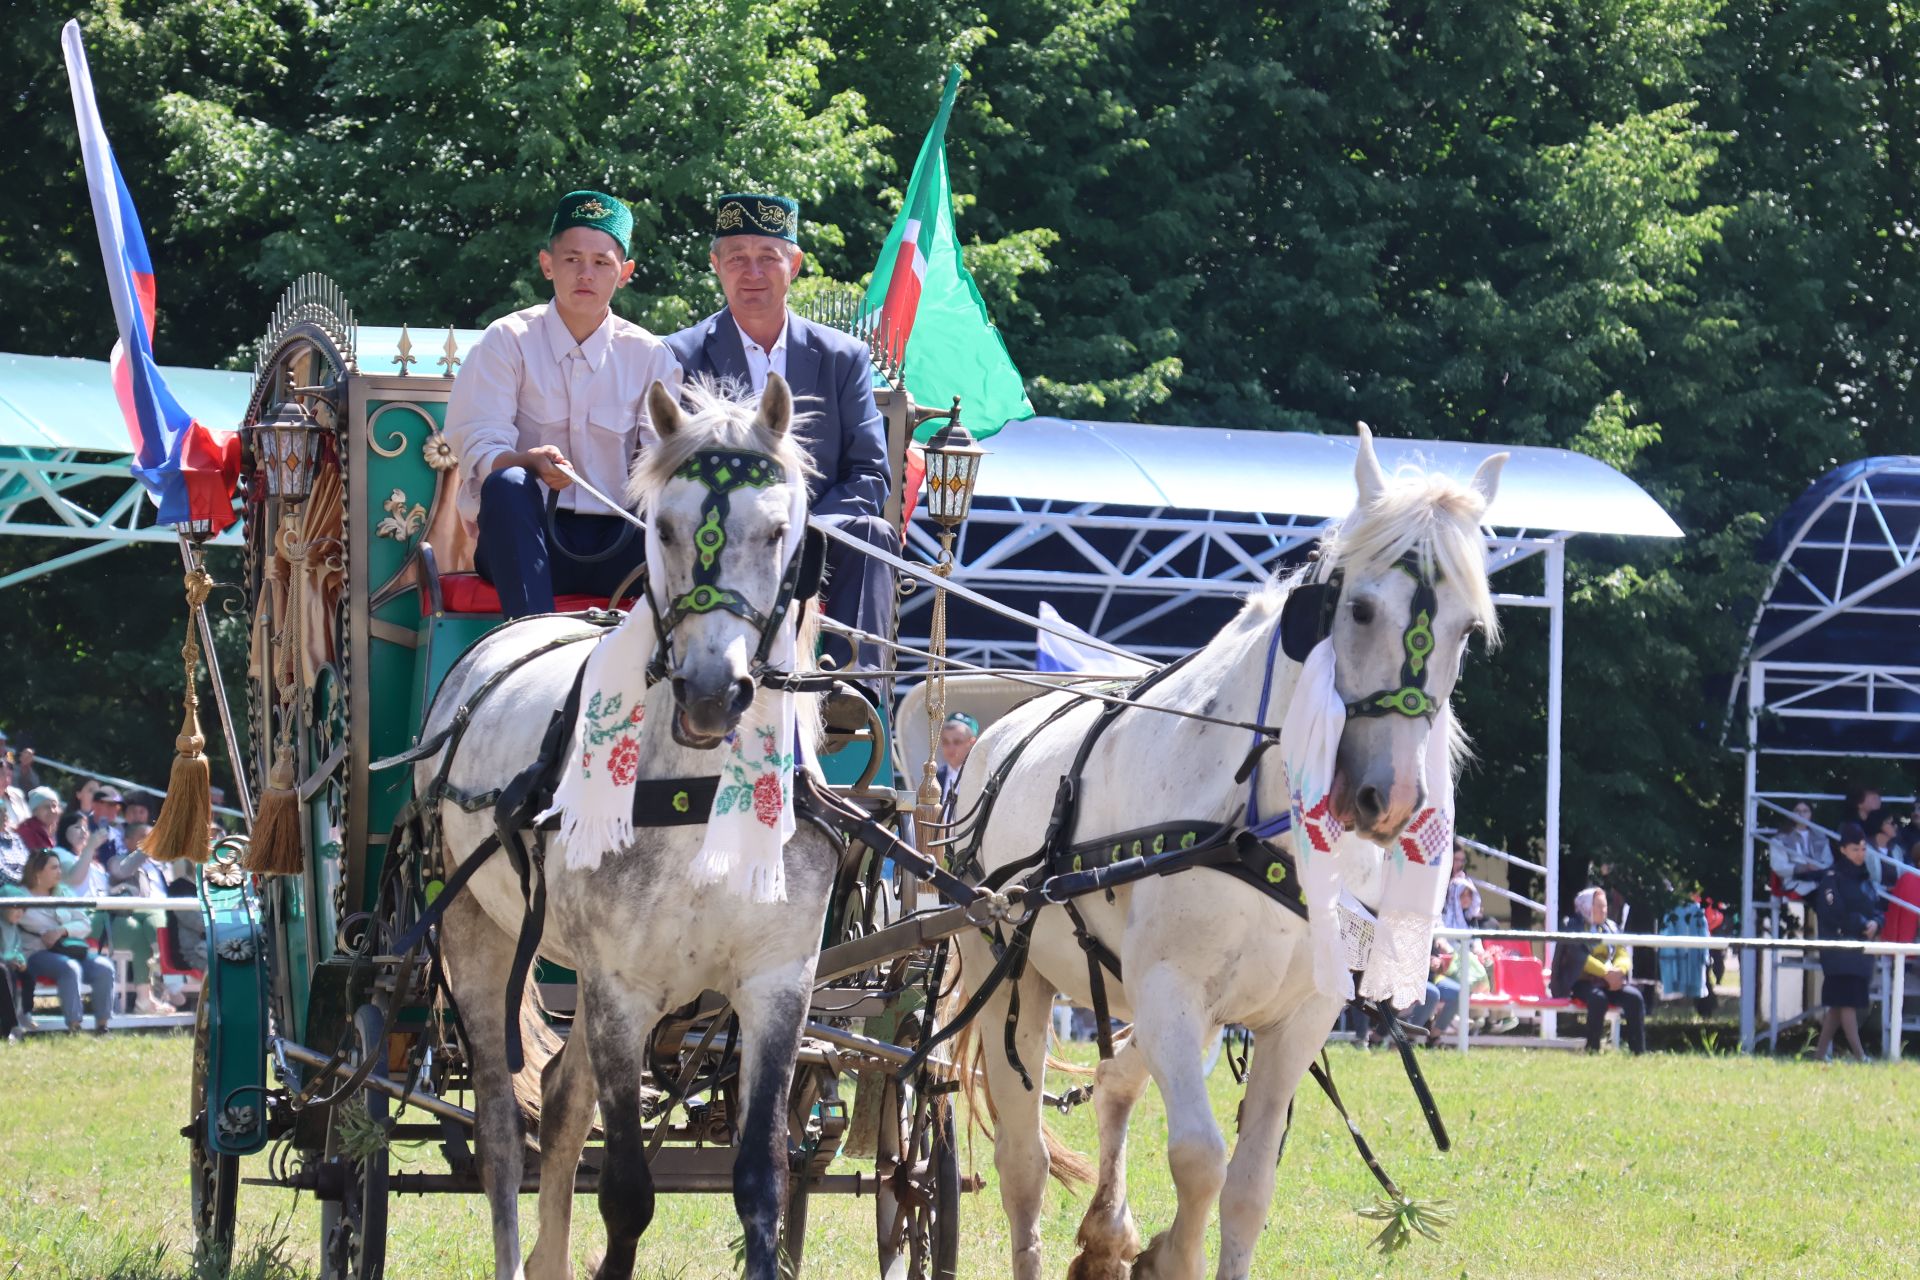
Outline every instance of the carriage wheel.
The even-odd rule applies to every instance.
[[[335,1106],[329,1121],[324,1154],[321,1240],[322,1248],[322,1280],[380,1280],[384,1275],[388,1195],[388,1153],[385,1145],[365,1142],[365,1124],[385,1126],[389,1104],[386,1096],[368,1088]],[[371,1006],[364,1005],[355,1013],[354,1028],[362,1053],[375,1055],[376,1063],[369,1077],[385,1078],[386,1043],[383,1020]],[[365,1119],[356,1113],[364,1105]]]
[[[890,1079],[885,1086],[876,1168],[881,1182],[876,1199],[876,1228],[881,1280],[955,1280],[957,1270],[960,1182],[952,1109],[945,1094],[928,1096],[919,1088],[901,1085]]]
[[[214,1274],[224,1275],[231,1257],[235,1236],[236,1197],[239,1178],[238,1157],[216,1153],[207,1142],[208,1082],[210,1070],[210,1000],[201,999],[196,1016],[192,1071],[189,1142],[191,1209],[197,1259]]]

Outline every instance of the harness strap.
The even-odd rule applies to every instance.
[[[427,739],[404,752],[372,763],[368,770],[375,772],[424,759],[449,743],[456,749],[478,707],[506,678],[534,660],[562,647],[583,640],[600,638],[599,631],[588,631],[550,640],[521,655],[512,662],[491,674],[457,710],[452,721]],[[612,615],[591,615],[585,620],[602,629],[612,624]],[[455,752],[450,748],[435,783],[443,783]]]
[[[586,665],[581,663],[562,708],[550,719],[537,759],[504,787],[495,808],[495,829],[502,846],[507,850],[518,875],[526,907],[505,994],[507,1059],[510,1071],[517,1073],[526,1065],[519,1021],[519,1005],[544,932],[546,889],[541,857],[544,851],[544,837],[536,833],[536,848],[530,852],[521,838],[520,830],[534,826],[537,814],[551,796],[566,757],[581,698]]]
[[[1104,969],[1110,970],[1117,981],[1123,980],[1119,959],[1087,927],[1076,905],[1069,901],[1063,904],[1074,926],[1077,940],[1086,956],[1089,986],[1099,1054],[1102,1061],[1111,1059],[1114,1053]]]
[[[1374,1019],[1382,1023],[1390,1039],[1394,1042],[1438,1149],[1444,1153],[1451,1149],[1450,1138],[1414,1051],[1395,1012],[1382,1001],[1375,1000],[1363,1005]]]
[[[949,1022],[931,1037],[925,1037],[908,1060],[894,1071],[895,1079],[905,1082],[916,1074],[935,1050],[972,1022],[979,1014],[998,987],[1018,965],[1023,973],[1025,958],[1038,908],[1036,903],[1016,928],[1012,941],[1005,946],[993,967],[967,1002]],[[1031,1082],[1021,1067],[1022,1075],[1031,1091]],[[1010,1055],[1012,1061],[1018,1066],[1018,1055]]]

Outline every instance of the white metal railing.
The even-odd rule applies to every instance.
[[[1434,937],[1452,941],[1468,941],[1488,939],[1551,943],[1601,943],[1628,948],[1642,946],[1660,949],[1777,951],[1790,950],[1859,951],[1876,958],[1894,958],[1886,990],[1887,1025],[1884,1053],[1888,1061],[1897,1061],[1900,1055],[1905,1003],[1905,959],[1920,955],[1920,943],[1891,943],[1874,941],[1761,938],[1724,938],[1711,936],[1514,930],[1456,929],[1443,927],[1434,929]],[[1459,985],[1456,1040],[1462,1053],[1468,1049],[1471,990],[1469,984]]]
[[[171,896],[160,898],[144,898],[129,896],[26,896],[8,895],[0,897],[0,909],[62,908],[114,912],[157,910],[181,913],[200,911],[199,898],[191,896]]]
[[[151,787],[122,778],[82,768],[78,766],[45,757],[36,753],[34,764],[36,769],[42,766],[70,775],[93,779],[102,783],[111,785],[129,792],[144,794],[159,798],[164,796],[166,789]],[[245,818],[240,810],[215,804],[214,812],[236,819]]]

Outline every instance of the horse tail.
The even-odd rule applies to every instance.
[[[993,1125],[997,1117],[990,1086],[985,1083],[984,1055],[987,1050],[970,1021],[951,1041],[951,1060],[968,1105],[969,1121],[990,1141],[994,1136]],[[1048,1155],[1049,1174],[1068,1190],[1091,1185],[1096,1181],[1096,1168],[1086,1155],[1075,1150],[1060,1137],[1043,1113],[1040,1122],[1043,1144]],[[1046,1059],[1047,1065],[1074,1074],[1089,1074],[1086,1070],[1060,1060],[1049,1053]],[[944,1013],[954,1013],[965,998],[956,983]]]
[[[549,1062],[558,1057],[564,1049],[564,1043],[548,1022],[548,1012],[539,993],[539,985],[533,974],[529,974],[521,995],[520,1005],[516,1012],[524,1054],[524,1068],[513,1076],[513,1092],[528,1132],[537,1134],[541,1108],[543,1074]]]

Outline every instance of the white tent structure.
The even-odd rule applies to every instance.
[[[1818,479],[1780,516],[1757,552],[1772,568],[1729,699],[1729,723],[1745,725],[1733,745],[1745,759],[1742,936],[1754,937],[1764,919],[1775,933],[1780,929],[1781,900],[1766,891],[1768,838],[1800,799],[1828,805],[1841,798],[1794,785],[1792,761],[1836,757],[1920,760],[1920,456],[1884,456],[1848,462]],[[1740,1035],[1743,1050],[1756,1042],[1761,961],[1750,951],[1743,953]],[[1780,969],[1797,967],[1770,951],[1764,968],[1770,1039],[1776,1042],[1781,1023]],[[1920,1028],[1915,1016],[1902,1014],[1906,1030]],[[1899,985],[1889,968],[1886,997]]]
[[[1352,507],[1356,437],[1035,418],[1010,425],[989,440],[972,513],[956,544],[955,581],[1032,615],[1046,601],[1077,627],[1137,653],[1168,659],[1206,641],[1268,576],[1290,564]],[[1565,548],[1576,534],[1671,538],[1683,533],[1656,501],[1629,478],[1595,459],[1560,448],[1514,447],[1486,525],[1496,605],[1545,609],[1550,613],[1544,866],[1503,850],[1485,851],[1545,877],[1545,903],[1558,902]],[[949,601],[948,638],[953,657],[986,666],[1034,667],[1036,635],[960,601]],[[1407,464],[1445,471],[1465,480],[1496,447],[1455,442],[1375,439],[1386,472]],[[931,592],[920,590],[902,605],[901,636],[909,644],[925,647]],[[936,527],[920,520],[909,531],[909,547],[931,560],[939,547]],[[1510,570],[1536,558],[1543,562],[1542,586],[1519,585]],[[1487,888],[1551,916],[1545,905],[1489,883]]]

